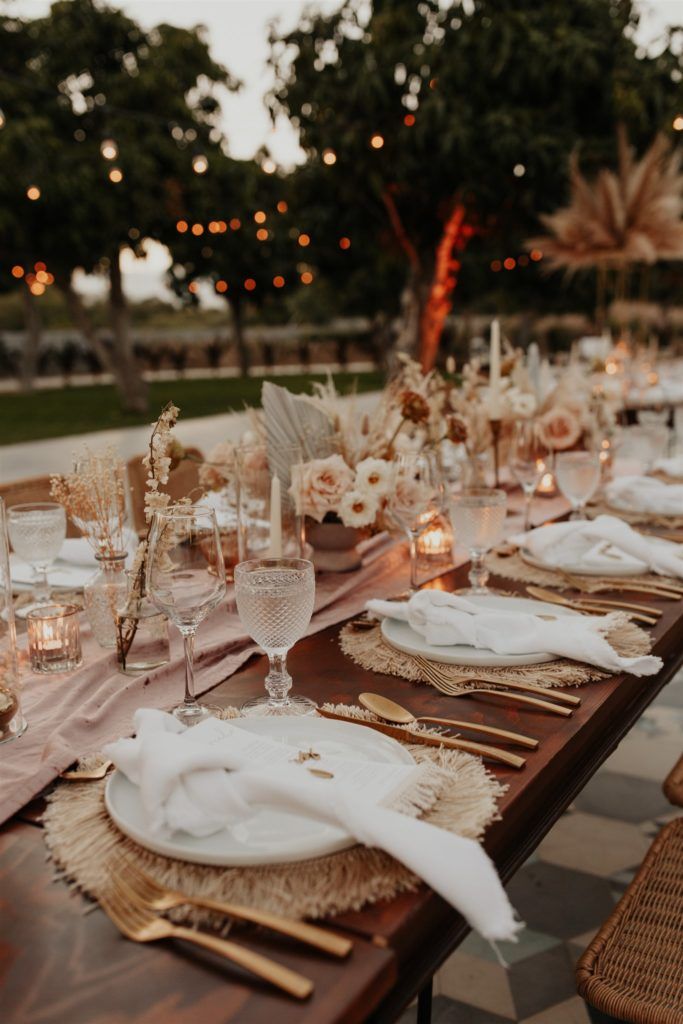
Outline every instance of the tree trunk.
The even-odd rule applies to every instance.
[[[36,304],[35,299],[27,285],[22,284],[20,289],[24,306],[25,320],[25,338],[21,356],[20,381],[21,391],[28,392],[33,391],[38,362],[38,356],[42,330],[42,323],[39,311]]]
[[[127,411],[144,414],[148,409],[148,390],[134,355],[131,335],[129,309],[123,289],[120,262],[120,251],[118,247],[111,255],[109,272],[110,286],[110,305],[111,323],[114,341],[113,359],[117,368],[117,384],[120,380],[122,406]]]
[[[237,352],[238,362],[242,377],[249,376],[250,367],[251,363],[249,350],[244,333],[242,314],[242,308],[240,300],[236,295],[226,300],[228,304],[231,314],[233,335]]]
[[[451,297],[457,282],[457,273],[460,268],[460,262],[452,257],[455,246],[465,247],[462,231],[464,225],[465,209],[461,203],[456,202],[445,225],[436,253],[433,278],[424,307],[420,327],[420,356],[423,372],[428,373],[435,365],[442,333],[446,318],[452,307]]]
[[[70,275],[64,276],[56,275],[56,284],[64,296],[71,319],[88,346],[100,362],[102,369],[113,376],[119,391],[123,393],[123,384],[118,378],[116,361],[111,359],[109,351],[100,338],[79,293],[73,288]]]

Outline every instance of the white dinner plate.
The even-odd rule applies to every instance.
[[[264,806],[256,811],[252,817],[234,826],[200,839],[179,830],[167,839],[149,833],[138,789],[121,772],[115,771],[109,778],[105,791],[105,805],[112,819],[119,829],[142,846],[163,855],[186,861],[219,866],[248,866],[299,861],[334,853],[354,845],[356,841],[344,830],[316,820],[284,812],[274,807]],[[232,720],[229,724],[291,745],[294,750],[305,749],[324,741],[326,754],[357,760],[413,765],[413,758],[403,746],[393,739],[361,726],[315,718],[293,716],[257,719],[251,718]]]
[[[590,565],[582,561],[572,562],[571,560],[551,563],[534,556],[525,548],[520,549],[521,558],[530,565],[551,572],[561,570],[572,574],[585,576],[626,577],[643,575],[649,570],[646,564],[607,544],[605,548],[605,555],[599,564]]]
[[[402,652],[447,664],[486,667],[499,667],[537,664],[558,660],[559,656],[545,651],[527,654],[498,654],[488,648],[476,648],[465,645],[431,645],[405,621],[385,617],[381,624],[382,635],[389,645]],[[506,597],[497,595],[481,596],[467,595],[467,599],[486,608],[550,615],[557,617],[576,614],[572,610],[529,598]]]
[[[65,539],[60,550],[60,554],[48,571],[48,580],[51,590],[80,590],[96,573],[98,566],[93,549],[84,537]],[[28,563],[12,552],[10,556],[10,571],[13,584],[16,590],[28,590],[34,588],[35,582],[33,570]],[[127,567],[131,564],[137,541],[136,536],[127,530],[126,537],[128,554]]]

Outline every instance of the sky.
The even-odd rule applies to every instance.
[[[276,20],[284,31],[294,28],[307,4],[304,0],[107,0],[111,5],[120,8],[146,28],[165,22],[183,27],[206,26],[209,43],[215,59],[226,66],[244,85],[236,95],[222,90],[223,123],[231,155],[240,158],[249,158],[264,144],[275,161],[284,166],[293,166],[301,157],[295,133],[285,118],[274,127],[262,101],[272,81],[266,67],[269,22]],[[124,266],[124,284],[131,298],[139,299],[153,295],[170,297],[163,287],[163,275],[168,263],[168,253],[162,246],[153,245],[146,260],[127,259]],[[683,22],[683,0],[640,0],[641,18],[639,41],[648,48],[670,24]],[[0,10],[27,17],[43,17],[50,9],[50,0],[0,0]],[[103,286],[99,281],[82,279],[77,286],[86,294],[99,294]],[[330,12],[340,6],[342,0],[316,0],[315,7]],[[201,296],[205,302],[211,303],[210,291]]]

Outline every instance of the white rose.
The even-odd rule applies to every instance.
[[[391,488],[392,478],[392,468],[390,463],[386,460],[369,457],[360,462],[356,468],[356,475],[355,486],[357,490],[369,495],[374,495],[378,498],[385,496]]]
[[[368,526],[375,521],[379,507],[378,497],[370,493],[356,490],[346,492],[340,503],[338,511],[344,525],[357,528]]]
[[[320,522],[328,512],[336,512],[345,493],[353,487],[354,473],[340,455],[336,454],[324,459],[318,459],[292,467],[292,482],[290,491],[299,512],[309,516]]]

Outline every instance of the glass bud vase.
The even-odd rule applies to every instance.
[[[170,662],[170,646],[168,630],[168,619],[152,603],[146,594],[138,573],[127,572],[127,590],[116,617],[116,644],[119,669],[123,673],[132,675],[144,673]]]
[[[97,573],[84,585],[84,607],[93,635],[100,646],[106,649],[114,649],[117,644],[116,614],[127,593],[128,586],[125,571],[126,551],[109,554],[99,554],[95,556],[99,566]]]

